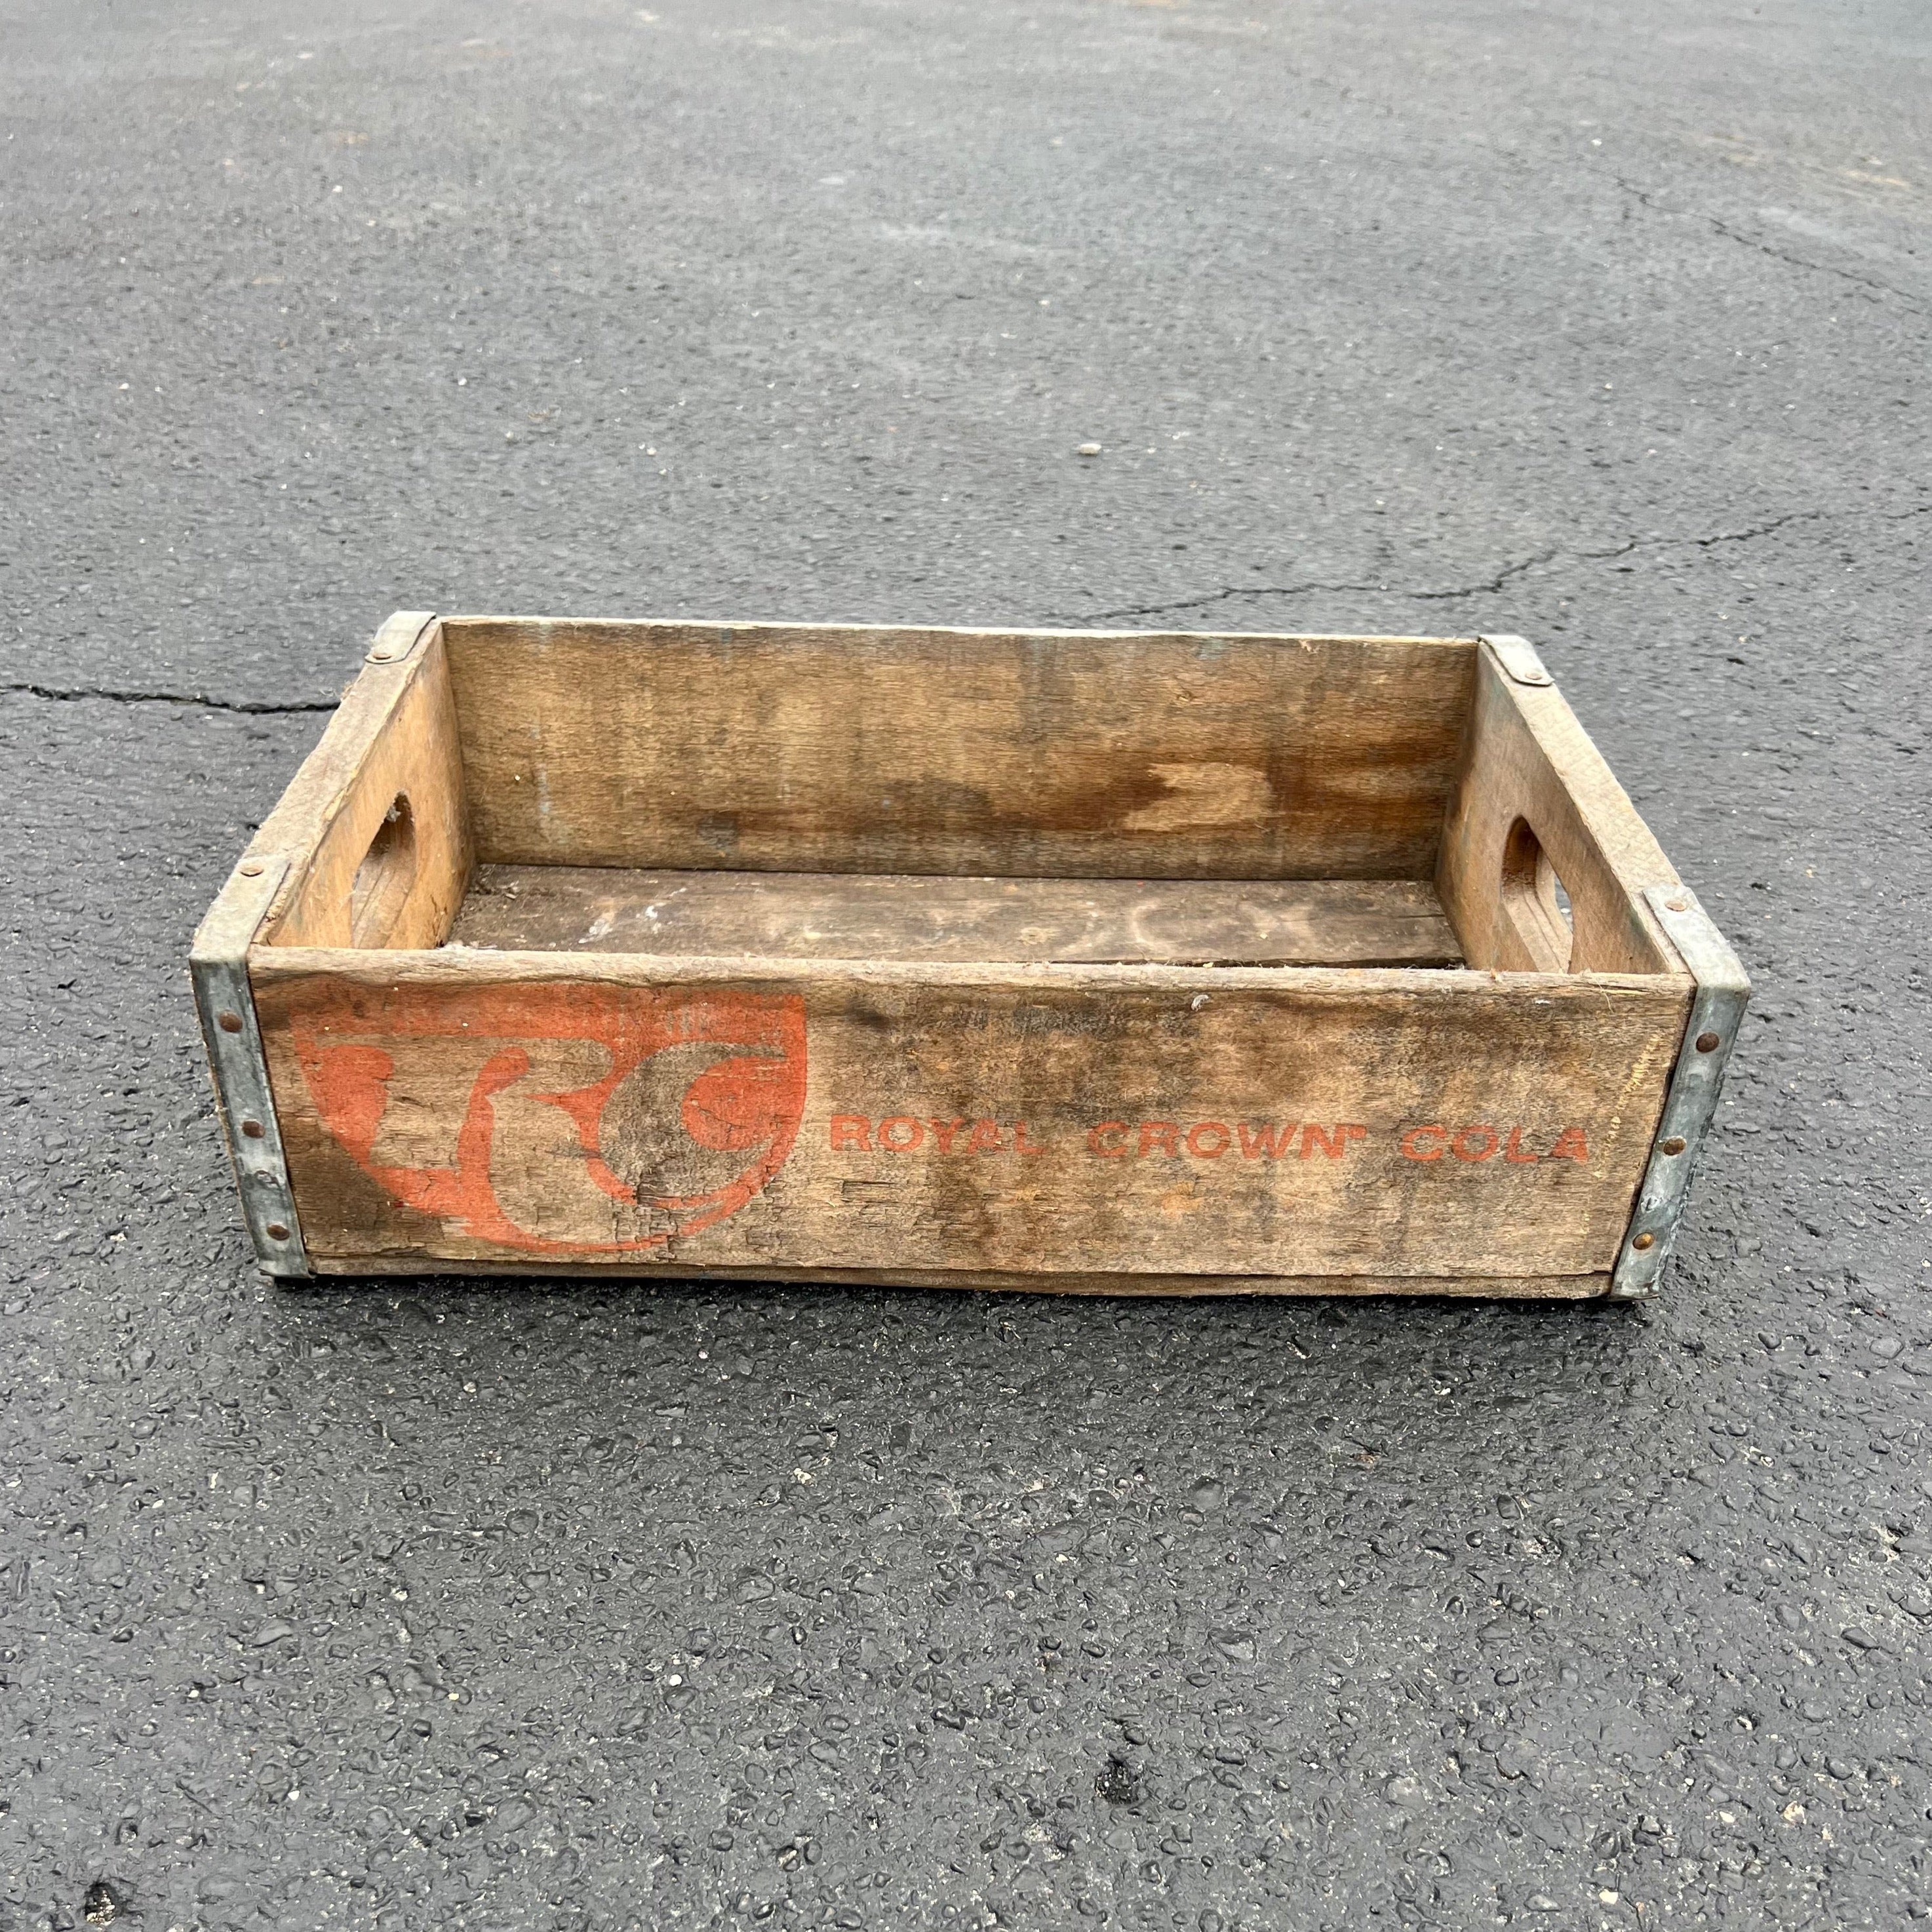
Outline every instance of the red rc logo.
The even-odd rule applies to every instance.
[[[294,1040],[304,1078],[327,1131],[394,1201],[442,1222],[451,1233],[525,1252],[566,1257],[649,1250],[718,1224],[754,1198],[783,1165],[797,1133],[806,1093],[806,1027],[802,1000],[719,990],[650,989],[580,982],[457,990],[425,986],[338,989],[294,1016]]]

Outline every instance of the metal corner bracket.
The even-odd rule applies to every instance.
[[[1694,1165],[1712,1128],[1729,1057],[1749,998],[1749,981],[1736,954],[1688,888],[1681,886],[1646,887],[1642,897],[1697,983],[1648,1162],[1612,1274],[1609,1299],[1640,1300],[1656,1295],[1680,1225]]]
[[[437,622],[437,613],[419,611],[400,611],[393,614],[380,628],[364,660],[366,664],[400,664],[413,656]]]
[[[264,1272],[281,1280],[304,1280],[312,1274],[292,1191],[248,972],[248,950],[288,870],[287,857],[253,854],[244,857],[195,938],[190,958],[191,981],[245,1222]]]
[[[1516,684],[1538,687],[1553,687],[1554,681],[1532,644],[1524,637],[1511,634],[1480,634],[1478,644],[1486,646],[1505,674]]]

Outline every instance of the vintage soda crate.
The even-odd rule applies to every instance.
[[[1392,1292],[1631,1299],[1654,1293],[1748,989],[1742,973],[1523,640],[995,631],[459,618],[408,613],[388,622],[329,728],[227,883],[194,944],[193,978],[251,1235],[276,1276],[507,1270],[1159,1293]]]

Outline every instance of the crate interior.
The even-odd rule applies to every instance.
[[[1663,965],[1534,721],[1472,640],[1029,633],[444,619],[388,735],[366,758],[334,861],[320,855],[277,943],[821,958],[1656,971]]]
[[[1438,966],[1461,963],[1462,951],[1431,883],[1418,880],[1202,880],[1028,878],[483,865],[475,868],[446,944],[508,950],[579,950],[645,954],[1046,962]]]

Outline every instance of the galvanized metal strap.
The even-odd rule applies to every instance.
[[[246,1224],[264,1270],[279,1278],[306,1279],[311,1272],[297,1214],[248,974],[248,950],[289,868],[286,856],[251,854],[244,857],[196,936],[190,954],[190,976]]]
[[[1514,634],[1486,634],[1479,636],[1479,643],[1487,646],[1503,670],[1516,683],[1526,686],[1550,687],[1555,682],[1528,639]]]
[[[1642,1299],[1656,1294],[1681,1222],[1694,1167],[1713,1124],[1726,1064],[1749,998],[1749,980],[1732,950],[1688,887],[1679,886],[1646,888],[1643,897],[1697,983],[1648,1166],[1614,1269],[1609,1293],[1612,1299]]]
[[[437,613],[418,611],[398,611],[386,621],[374,639],[364,662],[373,664],[398,664],[410,658],[423,642],[437,620]]]

